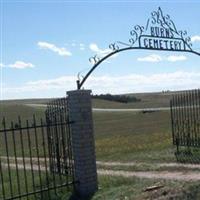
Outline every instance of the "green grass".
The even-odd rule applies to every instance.
[[[44,121],[44,113],[45,109],[43,108],[35,108],[23,105],[12,103],[14,104],[5,103],[5,102],[0,104],[0,109],[1,113],[0,118],[0,122],[2,122],[4,116],[5,117],[6,123],[6,128],[9,129],[11,128],[11,122],[13,122],[13,126],[19,125],[18,117],[20,114],[22,128],[27,126],[26,121],[27,119],[29,122],[28,126],[32,126],[34,120],[33,119],[33,113],[35,116],[37,125],[40,125],[40,119],[43,118],[43,123]],[[22,156],[23,152],[22,151],[21,139],[19,130],[18,130],[14,133],[16,149],[17,156]],[[7,140],[8,146],[9,148],[8,153],[10,156],[14,156],[14,142],[12,138],[13,137],[12,132],[13,131],[9,131],[8,133],[7,131]],[[22,133],[24,149],[24,155],[27,156],[29,155],[29,147],[27,130],[22,130],[21,133]],[[30,140],[32,152],[33,155],[36,155],[36,142],[35,138],[36,138],[34,129],[30,129],[29,131],[30,135]],[[6,149],[5,134],[2,132],[0,135],[0,154],[2,155],[6,155]],[[42,137],[42,129],[37,128],[37,132],[39,151],[39,155],[44,155],[42,143],[43,142]],[[46,131],[44,128],[45,141],[47,144]],[[0,123],[0,129],[3,129],[3,125],[4,124]]]
[[[12,121],[15,123],[13,124],[18,123],[18,116],[20,116],[22,121],[23,126],[24,125],[26,124],[26,120],[29,120],[30,122],[30,124],[33,120],[33,114],[35,114],[37,120],[39,120],[44,117],[44,114],[45,108],[39,108],[37,107],[35,108],[28,106],[20,104],[12,103],[14,104],[6,103],[0,103],[0,128],[2,128],[2,122],[4,116],[5,118],[7,123],[7,127],[10,127],[10,122]]]
[[[146,163],[136,163],[133,165],[118,165],[112,166],[100,165],[102,164],[97,165],[99,169],[112,170],[118,170],[134,172],[142,172],[155,171],[159,172],[163,171],[172,172],[188,172],[189,170],[193,172],[200,172],[200,169],[198,168],[192,168],[192,169],[185,166],[162,166],[158,165],[155,163],[148,163],[144,162]]]
[[[37,125],[40,125],[41,123],[40,119],[43,118],[43,124],[45,121],[44,122],[45,112],[44,114],[45,109],[43,108],[39,108],[37,107],[35,108],[24,105],[14,103],[12,104],[4,102],[0,104],[0,111],[1,113],[0,118],[0,122],[2,122],[3,118],[4,117],[5,117],[6,123],[6,129],[10,129],[12,126],[11,127],[11,122],[13,122],[13,126],[19,125],[18,117],[20,114],[22,128],[23,127],[27,127],[27,119],[29,123],[28,125],[31,127],[34,121],[32,116],[35,115]],[[23,152],[22,151],[22,146],[21,142],[20,131],[18,130],[14,132],[14,133],[16,149],[17,156],[22,156]],[[7,131],[7,140],[8,146],[9,148],[8,153],[10,156],[14,156],[14,142],[12,138],[13,137],[12,132],[13,131],[9,131],[8,133]],[[24,148],[24,154],[25,156],[29,156],[29,147],[27,130],[23,130],[21,131],[22,135]],[[35,138],[36,138],[34,129],[30,129],[29,131],[30,135],[30,139],[32,154],[33,156],[37,155],[36,148],[36,142]],[[42,129],[38,127],[37,132],[39,151],[39,155],[43,156],[44,155],[43,148]],[[2,131],[0,134],[0,154],[2,155],[6,155],[6,148],[5,135]],[[43,129],[44,133],[45,144],[47,147],[47,144],[46,129]],[[0,129],[4,129],[3,125],[4,124],[0,123]]]
[[[142,178],[142,179],[134,177],[135,178],[130,178],[107,176],[99,176],[99,189],[97,193],[93,196],[92,200],[117,200],[115,199],[124,200],[142,200],[153,199],[151,200],[159,199],[172,200],[170,199],[183,200],[198,200],[200,196],[200,183],[196,181],[197,182],[182,182],[178,181],[162,180],[146,179]],[[70,195],[70,191],[66,192],[66,188],[57,191],[57,195],[56,197],[54,191],[50,192],[51,199],[57,200],[61,200],[68,199]],[[18,188],[16,174],[12,171],[12,175],[13,193],[16,195],[18,192]],[[4,171],[4,180],[6,183],[5,187],[6,189],[6,193],[9,197],[10,192],[9,187],[9,183],[8,172]],[[20,177],[21,193],[26,192],[25,186],[25,182],[23,180],[23,171],[20,171]],[[155,185],[161,185],[164,187],[155,191],[145,192],[146,188]],[[28,191],[34,191],[32,184],[32,177],[30,173],[27,173],[28,181]],[[37,198],[42,200],[49,199],[47,192],[44,192],[42,198],[38,193]],[[40,189],[39,185],[39,176],[34,176],[36,185],[36,189]],[[46,186],[44,177],[46,175],[42,174],[43,178],[44,187]],[[0,187],[0,198],[2,198],[2,191]],[[34,199],[34,195],[29,197],[30,200]]]
[[[7,136],[8,154],[10,156],[14,156],[16,151],[16,153],[17,157],[21,157],[24,154],[25,157],[30,156],[30,149],[33,157],[38,155],[42,157],[43,157],[45,152],[46,152],[46,155],[48,151],[47,144],[47,135],[45,131],[44,137],[45,151],[44,153],[43,144],[43,138],[41,133],[41,129],[38,129],[37,132],[37,139],[36,141],[36,136],[34,130],[32,129],[29,131],[30,135],[30,147],[29,145],[27,131],[22,131],[22,141],[21,138],[20,131],[15,131],[14,135],[15,139],[16,140],[11,139],[13,138],[12,132],[7,133],[6,136]],[[6,144],[5,135],[6,134],[2,133],[0,135],[0,154],[1,156],[5,156],[7,155],[6,148]],[[39,152],[37,152],[37,145],[38,147]],[[14,140],[15,142],[15,149],[14,146]],[[23,150],[22,147],[22,143],[23,145]],[[23,144],[22,142],[23,140]]]
[[[18,104],[22,105],[23,104],[45,104],[54,99],[52,98],[34,98],[32,99],[20,99],[6,100],[2,100],[1,99],[0,104],[10,104],[8,105]]]
[[[131,178],[116,177],[104,176],[99,176],[99,190],[91,200],[157,200],[195,200],[200,200],[200,182],[191,182],[187,183],[176,181],[171,181],[147,179]],[[143,191],[148,187],[156,185],[160,185],[165,186],[158,190],[147,192]]]
[[[147,113],[123,112],[94,113],[94,123],[97,160],[122,161],[146,161],[150,162],[155,161],[174,161],[175,159],[173,152],[174,150],[172,144],[171,138],[170,119],[169,112],[165,111],[159,111],[161,112]]]
[[[162,161],[174,160],[173,150],[171,142],[170,116],[168,111],[158,111],[160,112],[146,113],[144,114],[140,112],[94,112],[94,124],[97,160],[115,160],[126,161],[137,160],[141,161],[145,160],[151,161],[164,160]],[[37,119],[44,116],[45,108],[35,108],[23,105],[15,104],[12,105],[4,103],[5,104],[0,104],[1,116],[5,116],[7,120],[7,127],[10,127],[9,122],[13,120],[15,122],[19,113],[20,113],[22,119],[22,123],[25,124],[25,120],[29,119],[31,125],[32,118],[32,114],[35,114]],[[19,130],[15,135],[16,139],[17,156],[22,155]],[[8,142],[10,149],[8,154],[14,156],[13,142],[11,132],[8,135]],[[31,139],[33,154],[36,155],[36,148],[34,130],[30,130]],[[5,156],[5,146],[4,137],[1,133],[0,138],[0,152]],[[26,130],[21,134],[23,134],[24,141],[25,155],[29,155]],[[42,145],[41,130],[38,130],[38,138],[40,149],[39,154],[43,155]]]
[[[18,180],[17,178],[17,174],[15,170],[14,169],[10,171],[11,181],[11,186],[10,183],[10,179],[8,171],[8,170],[3,169],[3,174],[4,190],[6,198],[13,196],[17,196],[20,194],[32,193],[32,192],[44,189],[46,189],[48,184],[48,188],[54,187],[53,180],[55,181],[55,185],[57,186],[66,183],[66,179],[64,176],[60,178],[58,175],[53,175],[48,173],[48,183],[46,177],[46,174],[43,172],[41,172],[41,183],[40,181],[40,177],[38,171],[34,171],[32,177],[31,171],[26,171],[27,182],[25,182],[25,175],[23,170],[19,170],[18,174],[19,178]],[[66,195],[67,188],[65,187],[60,189],[56,189],[56,195],[54,190],[50,190],[50,192],[44,191],[46,192],[35,194],[37,195],[31,195],[27,198],[30,200],[35,200],[35,198],[45,200],[45,199],[60,200],[65,193]],[[0,199],[4,198],[3,197],[3,190],[1,184],[0,187]],[[35,187],[33,186],[33,182],[34,180]],[[21,199],[28,199],[25,197]]]
[[[175,162],[174,149],[172,145],[170,115],[169,111],[161,111],[144,114],[139,112],[93,112],[97,160],[105,161],[138,162],[144,162],[143,166],[135,167],[115,167],[111,169],[135,170],[133,171],[146,170],[170,170],[169,168],[156,167],[152,164],[155,162]],[[99,176],[99,184],[100,188],[93,198],[93,200],[109,199],[107,200],[126,199],[136,200],[151,199],[155,199],[158,197],[165,199],[167,193],[167,197],[177,197],[173,199],[187,200],[188,199],[199,199],[199,183],[189,183],[174,181],[160,181],[165,187],[160,190],[155,194],[155,192],[148,193],[142,191],[147,187],[158,183],[158,181],[151,179],[127,178],[119,177]],[[129,104],[122,104],[114,102],[109,102],[102,100],[93,101],[94,107],[105,108],[128,108],[145,107],[168,106],[169,94],[146,94],[138,94],[137,98],[142,98],[142,102],[140,102]],[[27,119],[31,120],[32,114],[36,114],[36,118],[43,117],[45,108],[35,108],[23,105],[18,102],[0,102],[1,120],[3,115],[6,117],[7,121],[16,121],[18,114],[22,116],[22,121]],[[0,154],[5,156],[5,143],[2,143],[4,135],[0,135]],[[17,142],[17,154],[18,156],[22,155],[21,148],[19,133],[16,134]],[[13,142],[10,136],[8,134],[8,141],[10,150],[9,155],[13,155]],[[36,148],[34,140],[34,134],[32,131],[32,146],[33,154],[36,155]],[[43,156],[42,141],[40,134],[39,135],[40,156]],[[29,149],[27,143],[25,143],[25,156],[29,156]],[[15,175],[13,173],[13,184],[15,184],[17,188]],[[24,140],[27,140],[27,134],[24,132]],[[67,196],[62,196],[62,199],[68,199],[68,193]],[[31,184],[31,178],[28,172],[29,179]],[[171,170],[178,170],[177,168],[171,168]],[[23,103],[28,101],[22,100]],[[30,101],[27,103],[35,103]],[[23,170],[22,173],[21,177],[23,177]],[[7,177],[7,172],[4,173]],[[155,102],[152,101],[154,97]]]

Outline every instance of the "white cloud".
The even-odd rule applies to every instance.
[[[169,73],[160,73],[149,75],[133,74],[121,76],[104,76],[92,77],[88,79],[88,81],[84,87],[93,89],[93,92],[102,93],[113,93],[120,94],[118,93],[139,92],[161,91],[164,90],[181,90],[193,88],[199,88],[200,84],[200,73],[193,72],[175,71],[177,72]]]
[[[0,63],[0,68],[2,67],[6,67],[5,66],[3,63]]]
[[[95,51],[95,54],[99,57],[97,58],[102,58],[112,52],[112,50],[108,48],[106,49],[100,49],[97,44],[93,43],[92,42],[89,46],[90,50],[92,50],[94,53]],[[117,54],[115,54],[113,55],[106,60],[105,62],[110,63],[110,59],[118,57],[117,56]]]
[[[71,46],[74,47],[76,46],[76,43],[72,43]]]
[[[85,50],[85,47],[80,47],[80,50]]]
[[[35,67],[32,63],[28,62],[20,61],[15,61],[15,63],[6,65],[7,64],[1,63],[0,64],[0,68],[4,67],[7,68],[23,69],[28,68],[34,68]]]
[[[173,55],[169,56],[164,57],[166,56],[161,57],[161,56],[156,54],[152,54],[150,55],[145,57],[141,57],[137,58],[137,61],[144,62],[155,62],[168,61],[170,62],[183,61],[187,60],[187,57],[182,55],[178,56]]]
[[[163,60],[161,56],[154,54],[144,57],[140,57],[136,60],[143,62],[159,62]]]
[[[89,46],[89,48],[93,51],[97,52],[102,51],[98,48],[97,44],[93,43],[92,42]]]
[[[73,54],[65,48],[63,47],[58,47],[55,45],[51,43],[45,42],[38,42],[37,45],[42,49],[47,49],[52,51],[56,53],[61,56],[70,56]]]
[[[84,88],[92,89],[93,93],[110,93],[117,94],[121,93],[138,92],[163,91],[161,90],[182,90],[194,88],[199,88],[200,84],[200,72],[191,72],[178,71],[171,73],[160,73],[149,75],[136,74],[132,74],[121,76],[114,76],[110,75],[102,76],[92,76],[85,82]],[[76,88],[76,84],[77,76],[63,76],[53,79],[46,80],[42,80],[27,82],[23,87],[5,88],[4,90],[5,94],[10,93],[26,93],[26,91],[29,96],[30,91],[40,95],[49,91],[49,95],[55,94],[58,90],[64,95],[66,90],[73,90]]]
[[[85,50],[85,45],[82,43],[79,44],[80,50]]]
[[[177,56],[171,55],[173,56],[168,56],[167,59],[167,61],[174,62],[179,61],[183,61],[187,60],[187,57],[185,56],[179,55],[181,56]]]
[[[112,50],[110,49],[100,49],[97,44],[93,43],[92,42],[89,46],[90,50],[91,50],[97,54],[98,55],[103,57],[104,56],[112,52]]]
[[[35,67],[32,63],[28,63],[21,61],[17,61],[13,64],[9,64],[8,67],[13,68],[20,69],[31,68]]]
[[[77,77],[73,76],[61,76],[63,77],[59,77],[54,79],[43,80],[33,81],[27,82],[27,86],[31,86],[31,87],[39,89],[38,86],[40,86],[44,89],[48,89],[65,88],[67,83],[71,84],[69,83],[75,82]]]
[[[196,35],[192,37],[191,36],[191,41],[194,42],[200,42],[200,35]]]
[[[40,93],[40,94],[44,92],[44,93],[48,91],[52,94],[52,92],[55,92],[59,90],[63,90],[65,92],[66,88],[67,90],[70,89],[74,89],[75,86],[76,88],[76,81],[77,77],[75,76],[62,76],[64,77],[60,77],[53,79],[42,80],[32,81],[26,82],[23,86],[15,87],[4,87],[4,90],[5,94],[8,93],[20,93],[33,92]],[[66,87],[67,85],[67,88]]]

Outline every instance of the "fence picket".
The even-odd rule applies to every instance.
[[[173,144],[175,144],[178,148],[179,146],[192,147],[200,147],[200,125],[199,121],[200,113],[200,90],[193,90],[189,91],[184,91],[184,92],[173,95],[172,99],[170,102],[171,119],[172,129]]]
[[[34,115],[31,123],[27,120],[23,123],[19,115],[17,123],[12,122],[10,128],[6,126],[6,121],[3,117],[3,127],[0,131],[0,146],[3,147],[0,151],[0,179],[1,183],[0,194],[0,200],[27,199],[31,197],[35,199],[46,198],[51,199],[52,192],[58,196],[60,191],[64,188],[68,189],[74,184],[73,173],[73,160],[71,146],[71,138],[69,128],[70,123],[67,116],[67,98],[61,98],[49,103],[48,102],[45,119],[36,120],[36,116]]]

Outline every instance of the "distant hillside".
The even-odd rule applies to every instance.
[[[93,107],[96,108],[143,108],[164,107],[169,107],[169,102],[173,95],[184,91],[175,91],[173,92],[170,91],[166,92],[162,92],[142,93],[132,93],[128,94],[114,95],[117,96],[123,96],[124,100],[130,99],[127,103],[123,103],[119,101],[115,101],[107,99],[103,99],[95,98],[92,99]],[[50,101],[54,99],[52,98],[44,98],[42,99],[26,99],[8,100],[0,101],[0,104],[12,104],[10,105],[17,104],[42,104],[46,104]],[[131,98],[133,100],[131,103]]]
[[[46,104],[50,101],[54,99],[54,98],[38,98],[33,99],[20,99],[6,100],[0,101],[0,104],[6,104],[4,103],[9,104]]]

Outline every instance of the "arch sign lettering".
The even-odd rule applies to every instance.
[[[187,35],[187,31],[184,31],[177,29],[174,23],[171,19],[169,15],[164,15],[160,6],[157,11],[153,11],[145,26],[136,25],[133,30],[130,31],[130,39],[126,42],[118,41],[109,45],[110,50],[107,55],[105,55],[102,57],[98,55],[95,55],[88,60],[93,64],[93,65],[87,74],[81,79],[79,78],[77,81],[77,85],[78,89],[80,89],[89,76],[95,69],[95,68],[105,60],[113,55],[122,51],[131,50],[140,50],[138,49],[147,50],[171,51],[178,52],[186,52],[195,54],[200,56],[200,52],[195,52],[192,48],[191,38]]]

